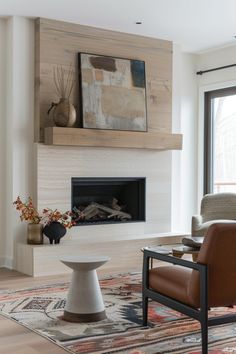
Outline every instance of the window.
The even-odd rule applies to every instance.
[[[224,89],[207,92],[205,94],[205,139],[204,148],[205,152],[204,167],[204,192],[207,193],[230,192],[236,192],[236,87],[233,87]]]

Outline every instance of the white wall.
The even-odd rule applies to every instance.
[[[6,125],[6,104],[5,106],[6,98],[6,20],[0,18],[0,267],[4,262],[5,240],[5,222],[4,222],[6,215],[5,210],[6,212],[5,187],[6,179],[5,181],[6,160],[6,156],[5,145],[6,141],[5,137]]]
[[[33,133],[34,111],[34,25],[33,21],[22,17],[13,17],[6,20],[5,46],[6,60],[6,66],[5,70],[6,74],[5,97],[6,105],[5,120],[6,124],[4,133],[5,139],[5,153],[6,157],[5,182],[4,188],[5,192],[5,208],[6,212],[5,223],[5,257],[4,262],[5,266],[12,267],[14,258],[14,244],[17,239],[25,238],[26,229],[26,225],[21,224],[18,216],[12,205],[13,200],[19,195],[24,196],[32,195],[33,189]]]
[[[196,66],[197,56],[186,53],[182,53],[179,46],[175,44],[173,56],[173,131],[180,131],[183,135],[183,151],[174,151],[172,154],[172,231],[190,231],[191,225],[191,218],[193,214],[197,212],[197,136],[198,114],[198,91],[196,73]]]
[[[216,50],[207,52],[199,55],[197,65],[197,70],[204,70],[211,69],[216,67],[228,65],[236,63],[236,45],[232,46],[226,47]],[[212,85],[212,84],[221,86],[222,84],[228,82],[229,84],[232,80],[236,80],[236,67],[231,67],[233,68],[229,68],[204,74],[202,76],[198,76],[199,87],[205,86]]]
[[[203,193],[203,170],[204,126],[204,92],[207,91],[232,86],[236,86],[236,67],[226,69],[207,73],[201,76],[196,75],[196,71],[209,69],[217,67],[236,63],[236,46],[232,46],[219,49],[196,55],[181,52],[180,46],[174,45],[173,61],[173,131],[180,131],[183,135],[183,150],[180,152],[176,151],[172,153],[172,231],[185,230],[190,232],[191,218],[192,215],[199,212],[200,203]]]

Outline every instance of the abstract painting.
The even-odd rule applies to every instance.
[[[83,123],[83,128],[110,129],[117,130],[140,131],[147,131],[146,97],[145,72],[145,61],[133,60],[91,54],[83,53],[79,53],[79,71],[80,93],[80,105]]]

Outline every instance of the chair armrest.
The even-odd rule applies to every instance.
[[[202,216],[200,215],[193,215],[192,218],[191,227],[192,235],[193,237],[195,232],[200,230],[202,225]]]
[[[195,270],[199,272],[200,288],[200,316],[204,316],[207,312],[208,306],[208,267],[206,264],[196,263],[178,258],[173,256],[164,255],[157,252],[148,250],[149,249],[144,249],[143,256],[143,294],[151,291],[149,288],[149,263],[150,258],[157,259],[169,263],[182,266],[188,268]],[[194,318],[198,318],[194,314],[194,309],[192,315]],[[172,303],[175,300],[171,300]],[[166,303],[161,302],[165,305]],[[182,305],[182,307],[184,306],[186,305]]]
[[[153,251],[146,249],[145,248],[143,253],[144,259],[144,261],[149,262],[150,257],[151,258],[163,261],[169,263],[178,265],[183,266],[187,268],[194,269],[199,271],[207,266],[204,264],[196,263],[178,258],[173,256],[166,255]]]

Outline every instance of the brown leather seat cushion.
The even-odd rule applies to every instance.
[[[193,270],[179,266],[173,265],[171,266],[165,266],[151,269],[149,272],[149,287],[159,293],[167,296],[194,307],[194,303],[188,294],[189,285]]]

